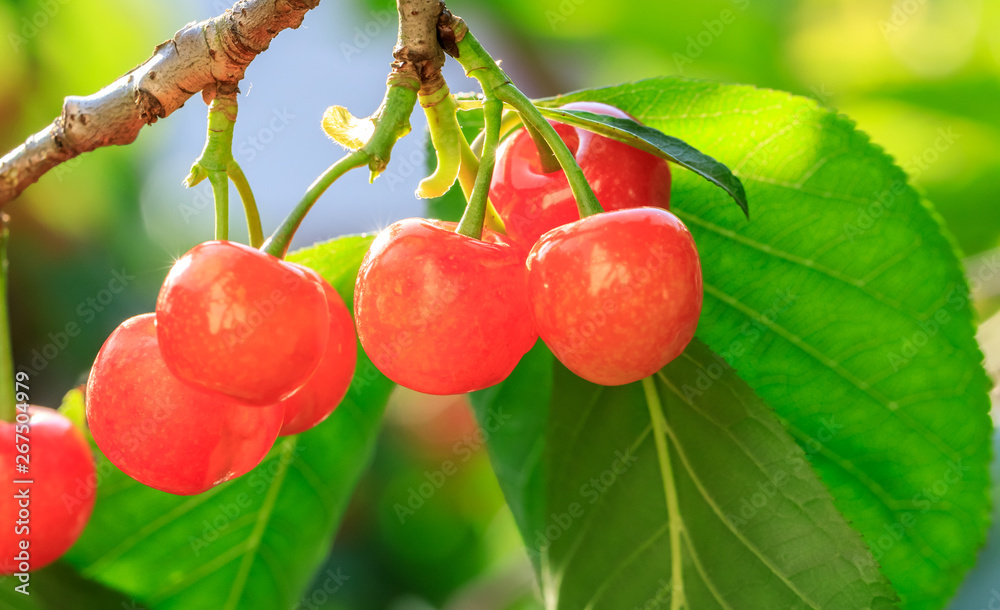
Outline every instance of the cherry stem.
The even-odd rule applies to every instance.
[[[499,144],[503,104],[499,99],[493,98],[487,93],[488,99],[484,102],[485,136],[483,154],[480,160],[475,182],[468,204],[456,230],[459,233],[477,239],[482,237],[483,227],[486,217],[489,191],[495,166],[497,148]]]
[[[571,151],[549,122],[542,116],[532,102],[509,82],[497,89],[497,95],[513,106],[520,114],[526,126],[532,126],[539,131],[552,150],[567,178],[576,201],[581,219],[604,211]]]
[[[16,397],[15,376],[12,352],[10,326],[8,306],[8,272],[7,245],[9,235],[7,225],[8,217],[0,214],[0,420],[7,422],[14,422],[16,415]]]
[[[472,192],[479,169],[480,164],[479,159],[468,142],[463,136],[460,153],[461,157],[461,164],[458,179],[464,195],[467,201],[471,198]]]
[[[193,187],[207,177],[212,185],[216,214],[215,237],[221,240],[228,239],[228,181],[232,180],[240,196],[245,211],[250,245],[259,248],[263,241],[263,235],[260,218],[255,199],[246,176],[232,154],[232,146],[235,123],[238,112],[238,104],[235,89],[228,93],[217,92],[209,106],[208,117],[208,133],[203,151],[192,167],[184,182],[185,186]]]
[[[466,200],[470,201],[480,166],[479,159],[464,136],[461,139],[461,164],[459,176],[459,182]],[[487,201],[485,226],[496,233],[506,234],[506,227],[490,201]],[[480,133],[485,134],[485,130]],[[503,129],[501,125],[501,134]]]
[[[501,124],[501,138],[521,123],[520,115],[514,111],[505,111]],[[475,154],[481,154],[485,137],[485,131],[481,131],[473,141],[470,146]]]
[[[541,133],[528,122],[525,126],[538,151],[541,168],[544,173],[552,173],[562,169],[552,149],[544,139]]]
[[[392,149],[397,140],[409,133],[410,129],[409,117],[416,103],[420,82],[415,76],[393,72],[387,80],[387,90],[381,106],[370,119],[376,124],[374,130],[367,144],[345,156],[332,165],[312,183],[298,204],[260,249],[279,258],[284,258],[298,228],[315,203],[331,184],[348,171],[366,165],[370,168],[372,180],[384,171],[389,161]]]
[[[457,53],[452,53],[469,75],[479,81],[488,97],[492,95],[514,108],[519,114],[523,122],[539,132],[552,151],[566,175],[574,195],[581,218],[603,212],[601,207],[572,153],[552,126],[525,95],[516,88],[508,77],[470,31],[461,18],[453,17],[450,27],[456,38]]]
[[[350,170],[367,165],[369,156],[361,149],[350,153],[339,160],[322,173],[308,188],[305,194],[297,205],[278,228],[264,244],[261,250],[282,259],[286,254],[291,241],[302,222],[315,203],[331,184]]]
[[[215,205],[215,240],[228,240],[228,227],[229,223],[228,210],[228,178],[225,173],[215,172],[209,172],[208,178],[212,188]]]
[[[236,187],[242,201],[247,221],[249,241],[252,247],[258,248],[262,245],[264,240],[260,216],[253,192],[241,167],[234,159],[227,167],[227,173],[230,179]]]

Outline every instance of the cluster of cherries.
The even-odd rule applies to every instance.
[[[415,218],[397,222],[379,234],[363,261],[356,283],[355,318],[361,344],[378,368],[396,383],[425,393],[456,394],[486,388],[504,380],[539,336],[563,364],[582,378],[604,385],[623,385],[652,375],[681,353],[694,336],[702,304],[702,281],[699,259],[693,239],[683,223],[669,211],[670,169],[664,160],[607,137],[560,123],[553,126],[572,152],[605,212],[581,219],[565,172],[545,172],[535,144],[523,129],[505,140],[499,149],[489,197],[505,224],[506,236],[487,230],[479,240],[457,233],[455,223]],[[630,115],[603,103],[569,103],[564,108],[626,118]]]
[[[318,274],[309,268],[282,260],[248,246],[226,241],[211,241],[196,246],[175,263],[161,289],[154,312],[127,319],[107,338],[91,370],[86,393],[87,420],[94,440],[109,460],[130,476],[151,487],[179,495],[197,494],[251,470],[264,458],[278,436],[298,434],[322,422],[342,400],[353,377],[357,354],[353,320],[340,295]]]
[[[580,219],[567,178],[562,171],[545,172],[534,143],[523,130],[506,139],[500,147],[489,197],[506,225],[506,236],[487,230],[480,240],[457,233],[455,223],[412,218],[392,224],[375,239],[358,273],[354,307],[358,338],[377,367],[396,383],[425,393],[458,394],[491,386],[505,379],[539,336],[571,371],[595,383],[620,386],[653,374],[681,353],[694,335],[702,303],[701,266],[692,236],[668,210],[671,171],[663,160],[606,137],[555,122],[606,212]],[[323,421],[345,397],[357,359],[354,321],[339,294],[313,270],[236,243],[215,240],[198,245],[176,262],[161,288],[155,311],[124,321],[106,340],[92,368],[86,391],[87,420],[94,439],[110,461],[139,482],[173,494],[194,495],[251,470],[264,458],[278,436],[301,433]],[[94,464],[86,439],[65,416],[49,409],[31,407],[14,422],[0,422],[2,472],[9,490],[2,505],[6,523],[19,523],[16,440],[31,431],[33,478],[45,481],[31,497],[30,530],[9,528],[0,536],[1,574],[22,571],[12,561],[29,541],[32,570],[56,560],[76,541],[90,517],[96,493]],[[629,116],[607,104],[575,103],[564,107],[621,117]]]

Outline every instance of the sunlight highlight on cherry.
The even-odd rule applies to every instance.
[[[527,258],[529,296],[538,333],[559,360],[578,376],[602,385],[620,385],[640,380],[657,372],[682,352],[694,335],[702,305],[702,279],[698,253],[689,231],[672,213],[656,208],[640,208],[596,214],[550,231],[537,242]]]

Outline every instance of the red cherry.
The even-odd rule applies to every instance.
[[[96,497],[96,474],[91,448],[81,432],[63,415],[52,409],[32,406],[28,408],[27,423],[23,414],[19,414],[19,422],[0,422],[0,456],[3,492],[0,501],[0,516],[4,524],[0,538],[0,576],[22,571],[21,561],[15,558],[22,552],[21,543],[27,541],[27,567],[32,572],[57,560],[76,542],[90,518]],[[16,446],[28,444],[27,460],[17,451]],[[17,473],[14,468],[20,464],[27,466],[27,473]],[[14,483],[27,480],[32,483]]]
[[[151,487],[179,495],[195,495],[251,470],[264,458],[277,436],[283,417],[281,406],[249,408],[237,400],[216,393],[201,391],[179,381],[168,370],[158,344],[156,315],[144,314],[125,321],[109,336],[97,356],[87,384],[86,407],[88,421],[94,440],[110,461],[131,477]]]
[[[526,131],[521,130],[505,140],[498,149],[496,166],[490,190],[490,199],[505,223],[508,236],[529,248],[544,232],[580,218],[567,178],[561,169],[550,173],[544,173],[535,145]],[[554,122],[554,126],[575,157],[598,200],[606,211],[647,206],[668,209],[671,179],[669,165],[665,160],[625,144],[589,131]],[[622,118],[633,118],[613,106],[593,102],[574,102],[561,107]]]
[[[343,300],[334,288],[312,269],[302,266],[298,266],[324,289],[329,309],[329,333],[326,351],[317,369],[301,389],[279,403],[284,409],[284,421],[278,436],[286,436],[301,433],[319,424],[329,416],[348,392],[355,369],[357,356],[357,345],[353,319]]]
[[[455,223],[423,219],[405,219],[390,226],[375,239],[360,268],[355,297],[355,314],[360,342],[379,370],[400,385],[429,394],[458,394],[489,387],[506,378],[537,338],[531,319],[525,284],[524,252],[502,236],[486,230],[481,241],[454,232]]]
[[[602,385],[622,385],[652,375],[680,354],[693,338],[702,306],[702,280],[699,259],[693,238],[678,217],[660,208],[640,208],[596,214],[550,231],[537,242],[527,258],[529,295],[539,335],[562,363],[579,376]]]
[[[272,405],[302,387],[316,369],[325,351],[329,326],[328,304],[322,289],[302,270],[263,252],[234,242],[210,241],[195,247],[175,263],[161,289],[156,306],[158,337],[164,360],[174,375],[198,388],[220,392],[252,405]]]

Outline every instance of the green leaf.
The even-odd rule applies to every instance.
[[[988,381],[976,341],[967,286],[959,261],[934,212],[908,184],[906,175],[850,121],[808,99],[751,87],[662,78],[564,96],[561,103],[583,99],[611,103],[653,128],[680,137],[734,169],[754,203],[754,218],[748,223],[717,190],[688,172],[675,172],[671,208],[689,226],[701,254],[706,298],[697,336],[733,365],[741,377],[779,414],[833,494],[836,506],[863,536],[908,609],[941,608],[952,595],[983,542],[989,518],[990,431]]]
[[[354,487],[369,460],[392,383],[381,376],[359,347],[358,369],[346,398],[325,422],[301,435],[279,439],[267,458],[250,473],[195,497],[178,497],[140,485],[99,456],[97,465],[99,481],[98,499],[93,518],[81,538],[65,559],[85,577],[134,597],[140,605],[154,610],[204,608],[228,610],[292,608],[328,552],[336,527]],[[351,304],[356,272],[372,237],[352,236],[320,244],[291,255],[289,259],[315,267]],[[64,409],[83,409],[81,393],[69,393]]]
[[[76,610],[144,610],[133,599],[122,593],[105,587],[93,581],[84,578],[63,561],[59,561],[43,569],[31,573],[28,590],[30,594],[26,595],[16,592],[13,588],[22,584],[14,577],[0,578],[0,608],[7,610],[62,610],[69,608]]]
[[[585,129],[625,143],[665,159],[688,169],[726,191],[749,218],[749,209],[743,185],[728,167],[682,140],[630,119],[607,116],[579,110],[569,110],[552,107],[540,106],[539,111],[544,115],[564,123]]]
[[[830,494],[809,466],[804,453],[765,404],[719,358],[696,340],[685,353],[653,378],[627,386],[603,387],[581,380],[560,365],[540,343],[504,384],[473,396],[478,417],[507,423],[491,432],[489,447],[496,471],[535,562],[546,607],[579,609],[666,608],[894,608],[896,597],[861,540],[834,507]]]

